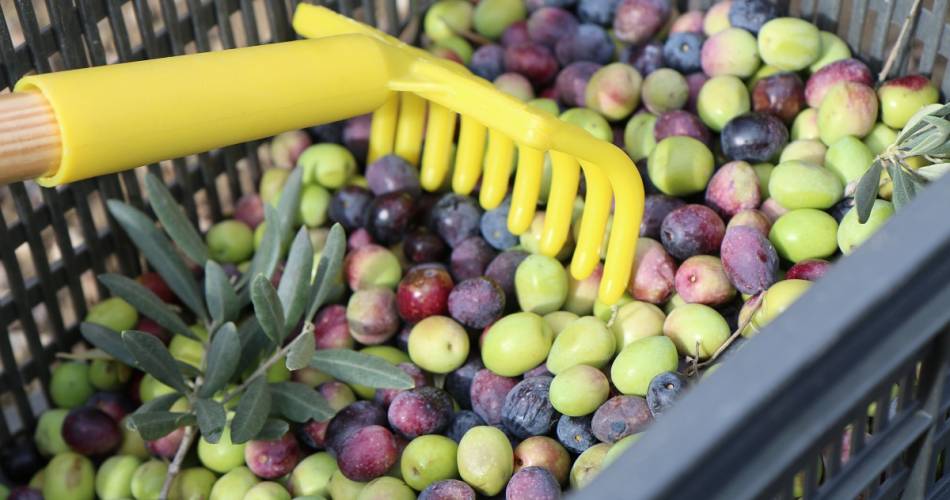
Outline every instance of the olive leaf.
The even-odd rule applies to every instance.
[[[150,205],[171,240],[176,242],[177,246],[182,249],[183,253],[196,263],[203,266],[208,259],[208,250],[203,240],[183,212],[180,205],[171,194],[163,182],[151,172],[145,176],[145,186],[149,197]]]
[[[945,118],[932,115],[927,115],[922,117],[922,120],[926,122],[935,128],[938,132],[938,136],[942,136],[946,140],[947,137],[950,137],[950,123]]]
[[[925,157],[930,161],[934,163],[942,163],[941,159],[942,160],[950,159],[950,141],[943,144],[928,151]]]
[[[311,359],[316,350],[314,333],[312,323],[307,322],[297,337],[292,342],[289,346],[286,358],[285,365],[287,369],[293,371],[301,369],[309,365]]]
[[[229,321],[233,321],[240,311],[240,306],[236,292],[223,268],[216,261],[208,260],[205,265],[205,296],[211,318],[217,326]]]
[[[112,199],[107,201],[109,211],[147,260],[184,304],[202,320],[207,320],[207,315],[197,282],[189,269],[165,234],[156,228],[154,221],[137,209],[117,200]]]
[[[263,376],[257,376],[247,387],[240,399],[231,423],[231,439],[233,444],[242,444],[256,437],[264,426],[271,409],[271,397],[267,382]]]
[[[929,182],[927,178],[919,174],[916,169],[913,168],[906,164],[905,162],[901,161],[900,164],[902,170],[907,176],[909,180],[914,181],[915,187],[923,187]]]
[[[205,378],[198,392],[199,397],[210,397],[225,386],[237,370],[241,354],[241,341],[236,328],[232,322],[227,322],[213,336],[207,354],[205,373]]]
[[[289,426],[287,422],[276,419],[268,419],[265,423],[263,427],[254,438],[256,440],[262,440],[266,441],[279,439],[289,432]]]
[[[907,142],[902,144],[900,149],[906,151],[905,156],[911,157],[928,154],[932,150],[945,144],[950,136],[950,123],[945,126],[936,127],[926,132],[910,138]],[[932,117],[923,117],[929,124],[931,120],[937,120],[938,123],[947,123],[946,121]]]
[[[293,242],[277,291],[284,314],[284,327],[286,331],[295,326],[304,312],[304,308],[309,297],[310,283],[312,272],[314,255],[309,235],[306,227],[301,227]]]
[[[380,358],[348,349],[329,349],[325,350],[318,350],[311,359],[310,366],[326,373],[346,383],[354,383],[375,388],[410,389],[415,386],[413,380],[401,369]]]
[[[180,360],[176,360],[178,369],[183,376],[187,378],[192,379],[202,375],[202,371],[197,367],[189,363]]]
[[[251,299],[258,322],[266,335],[270,338],[274,345],[281,345],[286,332],[284,312],[276,291],[268,278],[264,274],[259,274],[253,279],[251,287]]]
[[[199,399],[194,402],[194,406],[198,427],[203,438],[211,444],[217,443],[220,439],[226,424],[226,413],[224,407],[218,402],[207,399]]]
[[[300,168],[295,168],[285,183],[280,196],[280,200],[276,209],[271,203],[264,203],[265,219],[265,227],[260,247],[256,251],[251,263],[249,271],[242,280],[237,283],[241,291],[240,297],[242,305],[247,303],[248,295],[247,279],[251,279],[258,274],[263,274],[268,277],[272,276],[283,251],[285,243],[290,240],[294,220],[298,212],[301,188],[301,178],[302,172]]]
[[[144,440],[153,440],[161,438],[167,435],[180,427],[195,424],[195,415],[188,413],[161,411],[152,411],[145,413],[134,413],[129,417],[128,424],[131,430],[138,432]]]
[[[265,218],[264,232],[259,246],[254,253],[249,270],[238,281],[237,286],[240,290],[239,299],[241,306],[246,305],[250,299],[249,281],[260,273],[271,278],[279,262],[281,250],[281,232],[276,209],[270,204],[264,204]]]
[[[183,394],[187,392],[187,386],[176,361],[171,355],[164,344],[151,334],[145,332],[130,330],[122,333],[122,338],[126,348],[135,358],[139,367],[159,381]]]
[[[137,281],[118,274],[106,273],[98,276],[98,280],[109,289],[112,294],[123,299],[143,315],[153,320],[167,330],[175,334],[179,334],[194,340],[200,340],[181,318],[172,309],[150,290]]]
[[[280,198],[277,209],[280,232],[280,241],[282,245],[289,241],[293,227],[294,222],[299,212],[300,200],[300,196],[302,188],[302,169],[295,167],[287,179],[281,191]]]
[[[950,114],[950,103],[942,106],[936,104],[923,107],[909,119],[907,123],[897,137],[896,143],[899,145],[905,144],[908,139],[924,132],[933,126],[922,118],[926,116],[934,116],[939,118],[943,118]]]
[[[329,232],[317,268],[309,306],[305,317],[307,321],[311,320],[330,294],[334,286],[334,279],[340,274],[346,250],[346,237],[345,232],[339,223],[334,223]]]
[[[89,343],[105,352],[117,360],[131,367],[138,367],[136,359],[126,347],[123,341],[120,333],[109,328],[94,323],[84,322],[80,324],[80,331],[82,335]]]
[[[896,165],[889,169],[893,183],[892,199],[895,209],[900,209],[912,200],[916,192],[914,181],[901,165]]]
[[[136,409],[134,413],[145,413],[157,411],[168,411],[176,402],[182,398],[181,394],[174,393],[158,396],[151,400],[143,403],[140,407]]]
[[[882,170],[882,161],[876,158],[866,173],[860,179],[855,189],[854,199],[859,222],[863,224],[869,218],[874,202],[878,195]]]
[[[299,423],[303,423],[310,420],[325,421],[330,419],[334,415],[334,411],[320,394],[313,388],[297,382],[282,382],[270,384],[270,388],[274,409],[289,420]]]
[[[917,192],[942,174],[947,168],[939,166],[944,156],[950,156],[950,103],[941,106],[936,104],[925,106],[916,112],[898,135],[894,146],[890,147],[877,157],[869,170],[861,178],[855,188],[854,197],[859,221],[862,225],[867,222],[878,194],[881,182],[881,169],[886,168],[890,178],[892,190],[891,199],[896,210],[900,209],[914,198]],[[933,168],[923,167],[918,170],[908,167],[907,160],[912,157],[922,157],[939,164]]]
[[[241,343],[241,354],[239,367],[249,367],[257,364],[264,352],[273,347],[271,340],[263,331],[259,324],[257,318],[252,315],[240,324],[238,328],[238,333]]]

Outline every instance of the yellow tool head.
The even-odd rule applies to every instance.
[[[550,155],[552,178],[540,245],[543,254],[553,256],[563,248],[570,230],[581,170],[586,180],[585,202],[570,272],[577,280],[587,278],[597,267],[612,205],[613,216],[599,296],[605,303],[614,304],[626,290],[631,273],[643,210],[644,188],[635,165],[624,152],[612,144],[595,138],[585,131],[503,93],[462,66],[434,56],[375,29],[321,7],[301,4],[294,15],[294,28],[308,39],[359,33],[382,42],[385,53],[383,64],[388,68],[390,96],[373,114],[368,161],[393,153],[420,167],[421,185],[432,192],[442,186],[450,169],[456,124],[460,122],[451,185],[456,193],[470,195],[481,177],[479,201],[486,210],[499,206],[506,196],[517,150],[517,164],[508,221],[509,230],[517,235],[527,231],[534,217],[539,196],[545,154]]]

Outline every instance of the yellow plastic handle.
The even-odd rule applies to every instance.
[[[507,192],[513,158],[518,157],[508,227],[516,235],[529,228],[536,207],[545,151],[550,154],[556,174],[550,194],[564,199],[550,199],[542,237],[542,252],[554,256],[562,247],[571,223],[572,207],[582,167],[587,183],[585,208],[570,273],[580,280],[590,275],[600,261],[600,251],[612,201],[615,212],[600,289],[601,300],[613,305],[628,287],[643,209],[644,189],[637,169],[627,155],[613,144],[597,139],[581,129],[498,91],[488,82],[471,74],[465,67],[436,57],[386,34],[322,7],[302,4],[296,10],[292,26],[302,36],[315,38],[350,33],[367,34],[397,49],[389,62],[393,70],[389,88],[405,95],[415,95],[428,101],[429,111],[420,175],[423,187],[432,191],[443,185],[449,169],[450,144],[455,131],[456,113],[462,117],[452,188],[461,193],[471,192],[484,158],[480,200],[486,209],[497,207]],[[407,147],[401,137],[408,136],[421,140],[422,106],[406,106],[407,99],[393,95],[374,112],[370,143],[370,159]],[[415,149],[409,160],[416,163]]]
[[[375,28],[322,6],[301,3],[296,9],[292,21],[292,26],[299,35],[306,38],[320,38],[348,34],[360,34],[370,36],[393,46],[421,52],[427,54],[419,49]]]
[[[284,131],[342,119],[376,110],[393,94],[386,85],[391,76],[386,54],[393,49],[376,38],[358,35],[343,35],[315,40],[298,41],[29,76],[19,80],[14,91],[40,91],[50,103],[60,128],[62,155],[58,170],[36,180],[42,185],[53,186],[251,140],[264,138]]]

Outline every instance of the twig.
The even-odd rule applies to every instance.
[[[741,335],[743,328],[738,328],[713,354],[710,358],[703,362],[696,365],[697,370],[700,368],[707,366],[715,361],[724,351],[730,347],[733,342]]]
[[[686,375],[691,376],[697,375],[699,369],[708,366],[714,362],[724,351],[728,349],[741,334],[741,333],[751,321],[754,315],[761,306],[761,301],[758,302],[743,323],[739,324],[736,330],[731,335],[707,360],[700,363],[695,363],[698,359],[699,352],[697,346],[697,358],[694,362],[691,368],[695,371]]]
[[[186,426],[182,440],[172,462],[169,466],[159,497],[160,500],[167,500],[173,480],[179,472],[182,463],[196,435],[195,430],[193,426]]]
[[[169,491],[174,478],[178,473],[182,462],[197,434],[193,426],[187,426],[181,443],[172,462],[169,467],[159,498],[161,500],[167,500]],[[233,390],[225,394],[221,402],[226,403],[244,391],[251,382],[260,376],[265,376],[267,370],[287,354],[295,342],[291,341],[273,354],[268,360],[263,363],[240,385]],[[313,324],[307,322],[299,335],[312,335]],[[202,382],[200,376],[195,383],[195,391]]]
[[[701,343],[699,338],[696,338],[695,341],[695,349],[694,349],[696,356],[691,358],[690,362],[691,366],[691,370],[694,374],[698,374],[698,372]]]
[[[903,47],[911,25],[915,19],[921,4],[921,0],[915,0],[915,1],[903,23],[899,36],[895,44],[892,48],[885,63],[878,77],[879,83],[883,83],[888,76],[899,54],[903,51]]]
[[[224,395],[221,400],[222,404],[227,403],[247,388],[250,383],[259,376],[263,376],[271,366],[285,357],[294,344],[296,339],[293,340],[273,354],[268,360],[263,363],[248,377],[236,388]],[[312,334],[313,325],[309,322],[304,325],[300,335]]]
[[[103,351],[99,349],[92,349],[87,351],[79,353],[68,353],[64,352],[56,353],[56,358],[61,359],[85,361],[86,360],[113,360],[114,358]]]

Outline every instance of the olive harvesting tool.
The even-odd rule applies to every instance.
[[[631,275],[644,201],[644,188],[636,166],[620,148],[500,91],[459,64],[435,56],[376,29],[319,6],[299,4],[292,25],[303,40],[26,76],[17,82],[13,93],[0,98],[0,184],[29,178],[49,187],[270,136],[286,131],[372,113],[368,162],[392,152],[419,166],[421,185],[430,192],[440,188],[451,170],[451,187],[456,193],[469,195],[480,181],[478,197],[485,210],[502,205],[515,169],[507,226],[516,236],[528,230],[534,220],[547,153],[552,175],[540,245],[541,253],[554,257],[564,246],[571,228],[581,171],[585,178],[586,196],[570,271],[576,279],[585,279],[596,270],[612,210],[612,221],[598,298],[614,305],[626,289]],[[458,145],[452,161],[458,115]]]

